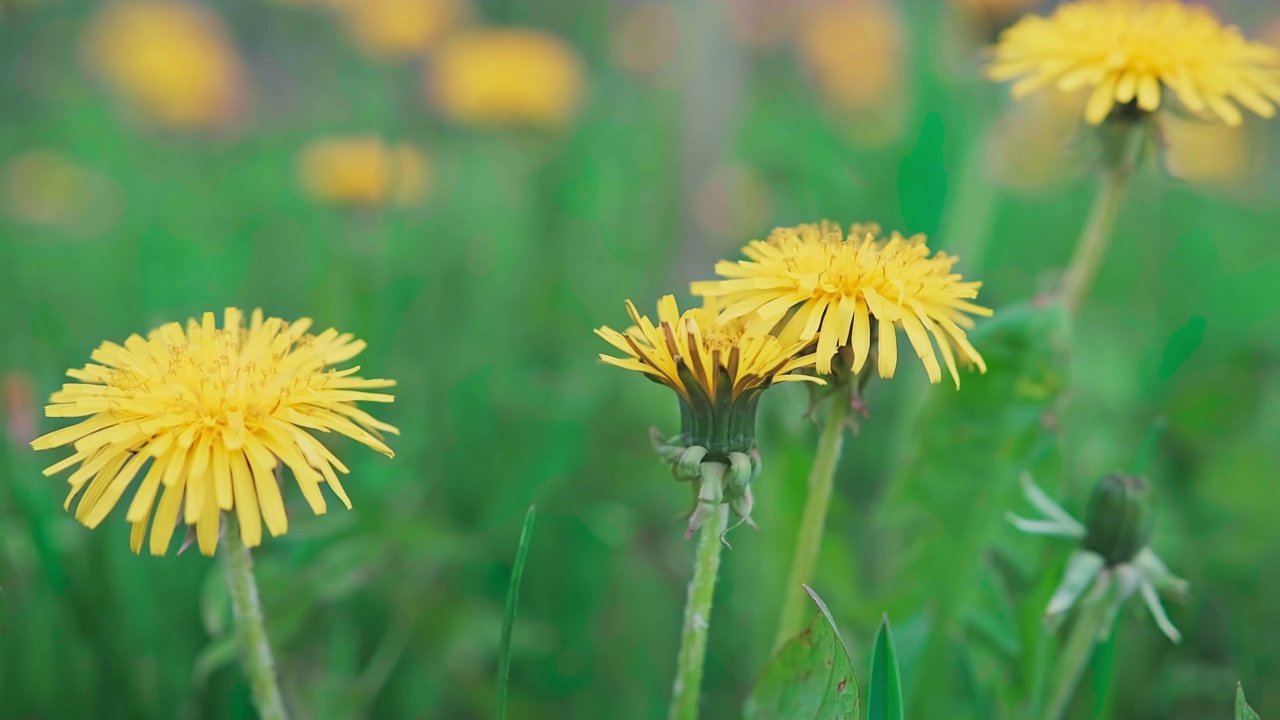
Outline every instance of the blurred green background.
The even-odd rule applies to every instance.
[[[397,402],[378,415],[403,429],[393,460],[344,444],[353,509],[313,518],[292,492],[290,533],[261,547],[257,567],[286,693],[300,718],[478,718],[490,716],[501,611],[523,510],[539,505],[516,629],[510,717],[652,719],[665,714],[692,551],[678,518],[689,498],[647,447],[650,424],[672,432],[679,421],[671,392],[599,363],[593,327],[625,325],[624,298],[646,309],[666,291],[687,300],[687,283],[773,227],[827,218],[928,234],[934,247],[955,251],[997,316],[975,342],[993,368],[956,391],[905,362],[894,381],[872,383],[859,435],[848,440],[814,587],[829,605],[861,669],[882,612],[894,620],[913,718],[1018,718],[1029,691],[1041,612],[1071,548],[1015,534],[1003,514],[1025,508],[1013,478],[1027,468],[1075,513],[1098,474],[1129,464],[1155,418],[1169,420],[1150,470],[1162,503],[1154,546],[1193,591],[1169,610],[1186,639],[1173,647],[1134,602],[1094,661],[1074,718],[1228,718],[1237,679],[1264,718],[1280,714],[1280,439],[1280,125],[1252,118],[1232,134],[1169,118],[1130,194],[1095,289],[1068,342],[1009,308],[1049,288],[1069,253],[1092,194],[1093,141],[1068,103],[1011,101],[979,77],[984,43],[1031,2],[784,2],[476,1],[413,0],[102,4],[67,0],[5,0],[0,25],[0,525],[0,718],[253,718],[235,653],[219,564],[193,551],[161,558],[130,555],[122,511],[92,533],[63,512],[64,480],[39,473],[62,455],[32,453],[27,442],[58,424],[41,417],[43,400],[100,342],[229,305],[335,326],[367,340],[363,375],[398,378]],[[706,676],[704,718],[732,718],[768,658],[815,436],[803,387],[772,391],[759,420],[766,472],[755,488],[760,532],[736,529],[722,569]],[[1264,2],[1207,2],[1253,35],[1280,38],[1280,18]],[[537,31],[485,36],[499,26]]]

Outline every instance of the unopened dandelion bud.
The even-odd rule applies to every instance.
[[[1102,556],[1109,567],[1129,562],[1146,544],[1151,534],[1154,522],[1149,483],[1144,477],[1113,473],[1102,478],[1095,487],[1090,497],[1086,513],[1086,535],[1083,542],[1084,548]]]

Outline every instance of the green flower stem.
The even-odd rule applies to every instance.
[[[1053,691],[1044,720],[1061,720],[1067,712],[1086,667],[1091,658],[1106,617],[1108,602],[1107,596],[1082,603],[1070,633],[1058,657],[1054,673]]]
[[[1065,273],[1061,292],[1064,305],[1069,316],[1075,316],[1092,283],[1107,247],[1113,226],[1129,179],[1135,169],[1143,138],[1140,124],[1134,123],[1132,127],[1123,129],[1116,143],[1118,149],[1101,180],[1085,225],[1077,242],[1073,256]]]
[[[808,481],[808,494],[799,529],[791,569],[785,588],[783,608],[774,645],[775,652],[804,627],[806,613],[813,611],[801,586],[810,583],[819,552],[836,470],[841,452],[845,422],[849,409],[849,398],[843,393],[837,393],[827,399],[828,409]]]
[[[287,715],[276,677],[273,656],[266,632],[249,549],[243,545],[234,516],[229,514],[226,529],[226,547],[223,555],[226,561],[226,577],[231,594],[233,611],[237,626],[244,670],[250,683],[253,699],[262,720],[285,720]]]
[[[721,505],[707,520],[701,529],[684,614],[680,648],[677,659],[677,669],[669,715],[670,720],[697,720],[701,687],[712,603],[722,548],[722,535],[727,528],[728,505]],[[722,483],[726,467],[721,463],[707,462],[702,465],[702,483]]]

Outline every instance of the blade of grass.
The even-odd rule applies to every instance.
[[[867,695],[867,720],[903,720],[904,708],[899,667],[888,616],[884,615],[873,644],[872,659]]]
[[[534,523],[536,505],[531,505],[526,513],[514,563],[504,611],[498,659],[496,690],[497,691],[496,716],[498,720],[504,720],[506,714],[509,673],[511,638],[517,608],[520,585]]]

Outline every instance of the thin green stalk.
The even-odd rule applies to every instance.
[[[707,520],[701,529],[684,614],[680,648],[677,659],[677,669],[669,715],[669,720],[697,720],[711,610],[722,547],[721,537],[727,527],[728,505],[721,505]],[[720,484],[726,469],[722,463],[707,462],[702,465],[702,482]]]
[[[243,667],[250,684],[253,700],[262,720],[285,720],[287,715],[276,677],[273,657],[265,627],[249,549],[243,545],[233,514],[228,516],[225,553],[226,575],[231,595],[233,611],[238,630]]]
[[[520,586],[529,548],[535,515],[535,506],[531,505],[526,513],[509,584],[500,639],[496,687],[497,700],[496,713],[497,720],[504,720],[506,716],[509,678],[511,641],[518,603]]]
[[[1056,644],[1056,638],[1051,629],[1041,623],[1034,656],[1027,711],[1027,720],[1040,720],[1045,700],[1046,687]]]
[[[786,584],[783,608],[774,645],[774,653],[805,626],[806,613],[812,612],[802,586],[810,582],[819,552],[835,475],[841,451],[845,422],[849,409],[849,399],[842,393],[837,393],[827,399],[828,411],[818,443],[808,482],[808,494],[799,529],[790,573]]]
[[[1104,596],[1079,606],[1079,612],[1065,644],[1058,658],[1054,672],[1054,688],[1044,720],[1061,720],[1067,712],[1086,667],[1090,661],[1106,616],[1108,602]]]
[[[1062,290],[1063,303],[1069,316],[1076,315],[1085,295],[1089,290],[1107,247],[1111,233],[1128,181],[1136,166],[1143,139],[1140,125],[1134,123],[1132,127],[1121,130],[1123,134],[1116,144],[1119,148],[1101,180],[1088,217],[1064,276]]]

